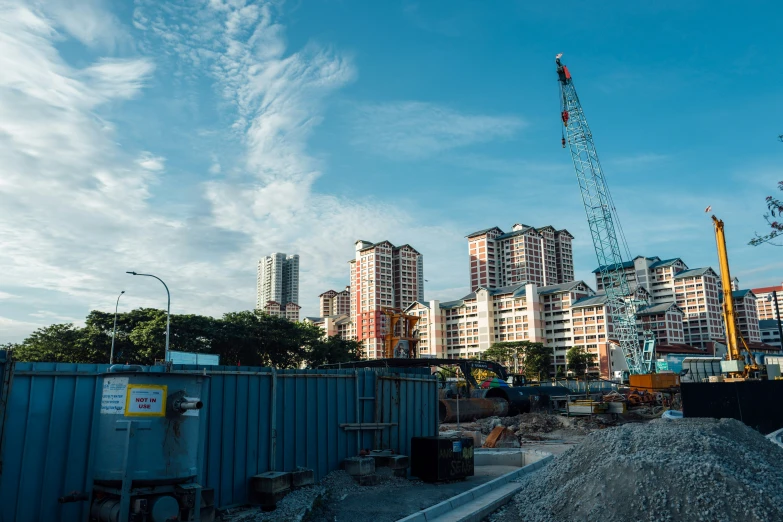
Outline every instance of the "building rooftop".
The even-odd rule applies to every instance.
[[[497,230],[502,234],[503,232],[499,227],[495,226],[496,227],[492,227],[480,230],[472,233],[466,236],[466,238],[470,238],[476,236],[484,234],[492,230]]]
[[[303,321],[308,321],[314,323],[318,323],[323,321],[325,319],[321,317],[304,317]]]
[[[764,319],[759,321],[759,326],[760,330],[777,330],[778,326],[777,323],[780,322],[773,319]]]
[[[679,279],[683,278],[688,277],[702,276],[708,272],[712,272],[716,276],[718,275],[709,267],[703,267],[701,268],[691,269],[680,272],[674,275],[674,279]]]
[[[752,289],[755,294],[757,295],[761,293],[770,293],[775,291],[782,292],[783,292],[783,285],[779,286],[773,286],[757,288]]]
[[[656,345],[655,350],[656,354],[687,354],[702,355],[707,356],[712,354],[706,350],[702,350],[692,346],[684,344],[674,343],[676,344],[666,344]]]
[[[522,229],[506,233],[496,237],[495,240],[501,240],[519,236],[524,235],[532,231],[538,233],[537,229],[533,227],[527,227]]]
[[[571,304],[571,308],[572,308],[603,305],[607,302],[607,298],[606,294],[598,294],[598,295],[586,297],[580,299]]]
[[[674,265],[678,261],[687,267],[681,258],[673,258],[671,259],[661,260],[654,263],[649,266],[650,269],[655,268],[669,266]]]
[[[621,265],[622,268],[629,268],[633,267],[636,259],[643,258],[643,256],[636,256],[633,260],[629,261],[624,261]],[[593,273],[599,273],[603,270],[606,269],[610,270],[613,269],[613,265],[602,265],[597,268],[593,270]],[[648,257],[645,259],[655,262],[660,262],[660,258],[656,257]]]
[[[673,302],[665,302],[659,304],[648,306],[641,308],[637,311],[637,315],[653,315],[667,312],[671,309],[674,309],[682,314],[682,310]]]
[[[732,298],[744,298],[748,293],[752,293],[753,292],[749,289],[742,289],[744,290],[740,290],[732,291]]]
[[[593,291],[584,281],[579,280],[565,283],[540,287],[538,289],[538,294],[541,295],[551,294],[561,292],[569,291],[575,288],[581,284],[585,286],[588,290]]]

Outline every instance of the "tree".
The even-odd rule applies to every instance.
[[[768,211],[763,216],[771,230],[767,234],[760,235],[756,232],[756,237],[749,242],[750,245],[757,246],[765,243],[777,246],[783,246],[783,243],[773,243],[772,241],[776,238],[783,235],[783,222],[775,220],[783,217],[783,200],[769,195],[766,199],[766,204]],[[783,180],[778,183],[778,189],[783,192]]]
[[[98,332],[94,330],[77,328],[71,322],[66,324],[57,324],[37,329],[19,345],[14,348],[13,355],[15,360],[22,361],[68,362],[73,363],[79,362],[92,363],[108,362],[108,354],[105,341],[98,336]]]
[[[566,359],[569,370],[573,372],[577,376],[581,376],[585,374],[587,370],[595,364],[596,355],[587,351],[583,346],[576,346],[569,349],[566,354]]]
[[[521,341],[524,345],[521,351],[524,363],[523,372],[528,379],[548,378],[550,374],[550,368],[552,357],[552,349],[543,345],[543,343],[535,343],[527,341]]]

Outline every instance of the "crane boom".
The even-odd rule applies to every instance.
[[[737,326],[735,306],[733,300],[730,271],[724,229],[724,222],[713,215],[712,219],[714,227],[718,254],[722,287],[723,301],[722,311],[726,330],[727,360],[738,361],[737,370],[741,367],[743,371],[731,372],[746,378],[750,371],[755,371],[759,369],[753,354],[749,349]],[[747,363],[739,345],[743,346],[748,355]]]
[[[561,94],[561,115],[565,130],[562,143],[564,148],[568,145],[575,169],[599,266],[600,277],[606,294],[607,323],[610,319],[614,329],[614,336],[619,344],[628,366],[630,374],[650,373],[655,339],[646,339],[651,335],[646,332],[644,345],[640,346],[635,312],[638,306],[647,304],[644,299],[633,296],[624,269],[620,240],[624,240],[611,196],[602,170],[593,139],[572,79],[567,67],[561,63],[559,54],[556,61]]]

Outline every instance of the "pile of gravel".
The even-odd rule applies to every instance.
[[[766,522],[783,519],[783,450],[740,422],[732,419],[684,419],[675,421],[657,420],[642,424],[631,424],[591,433],[577,446],[565,452],[540,471],[524,477],[522,489],[505,509],[489,518],[495,522],[517,520],[528,522],[590,521],[612,522],[643,521],[747,521]]]

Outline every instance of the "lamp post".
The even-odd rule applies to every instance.
[[[124,289],[118,296],[116,303],[115,310],[113,331],[112,338],[111,350],[110,355],[110,360],[109,365],[113,364],[114,360],[113,359],[115,343],[116,331],[117,325],[118,305],[120,298],[125,292]]]
[[[781,343],[781,347],[783,347],[783,327],[782,325],[783,321],[783,317],[781,317],[778,305],[777,292],[776,290],[773,290],[770,295],[767,296],[767,301],[774,303],[775,313],[776,318],[777,316],[777,325],[779,334],[779,338]]]
[[[161,282],[166,290],[167,294],[167,314],[166,335],[165,346],[164,359],[167,363],[169,360],[169,342],[170,320],[170,294],[169,290],[167,286],[163,280],[156,276],[151,274],[147,274],[137,273],[133,271],[128,271],[125,273],[133,275],[152,277],[156,279]]]

